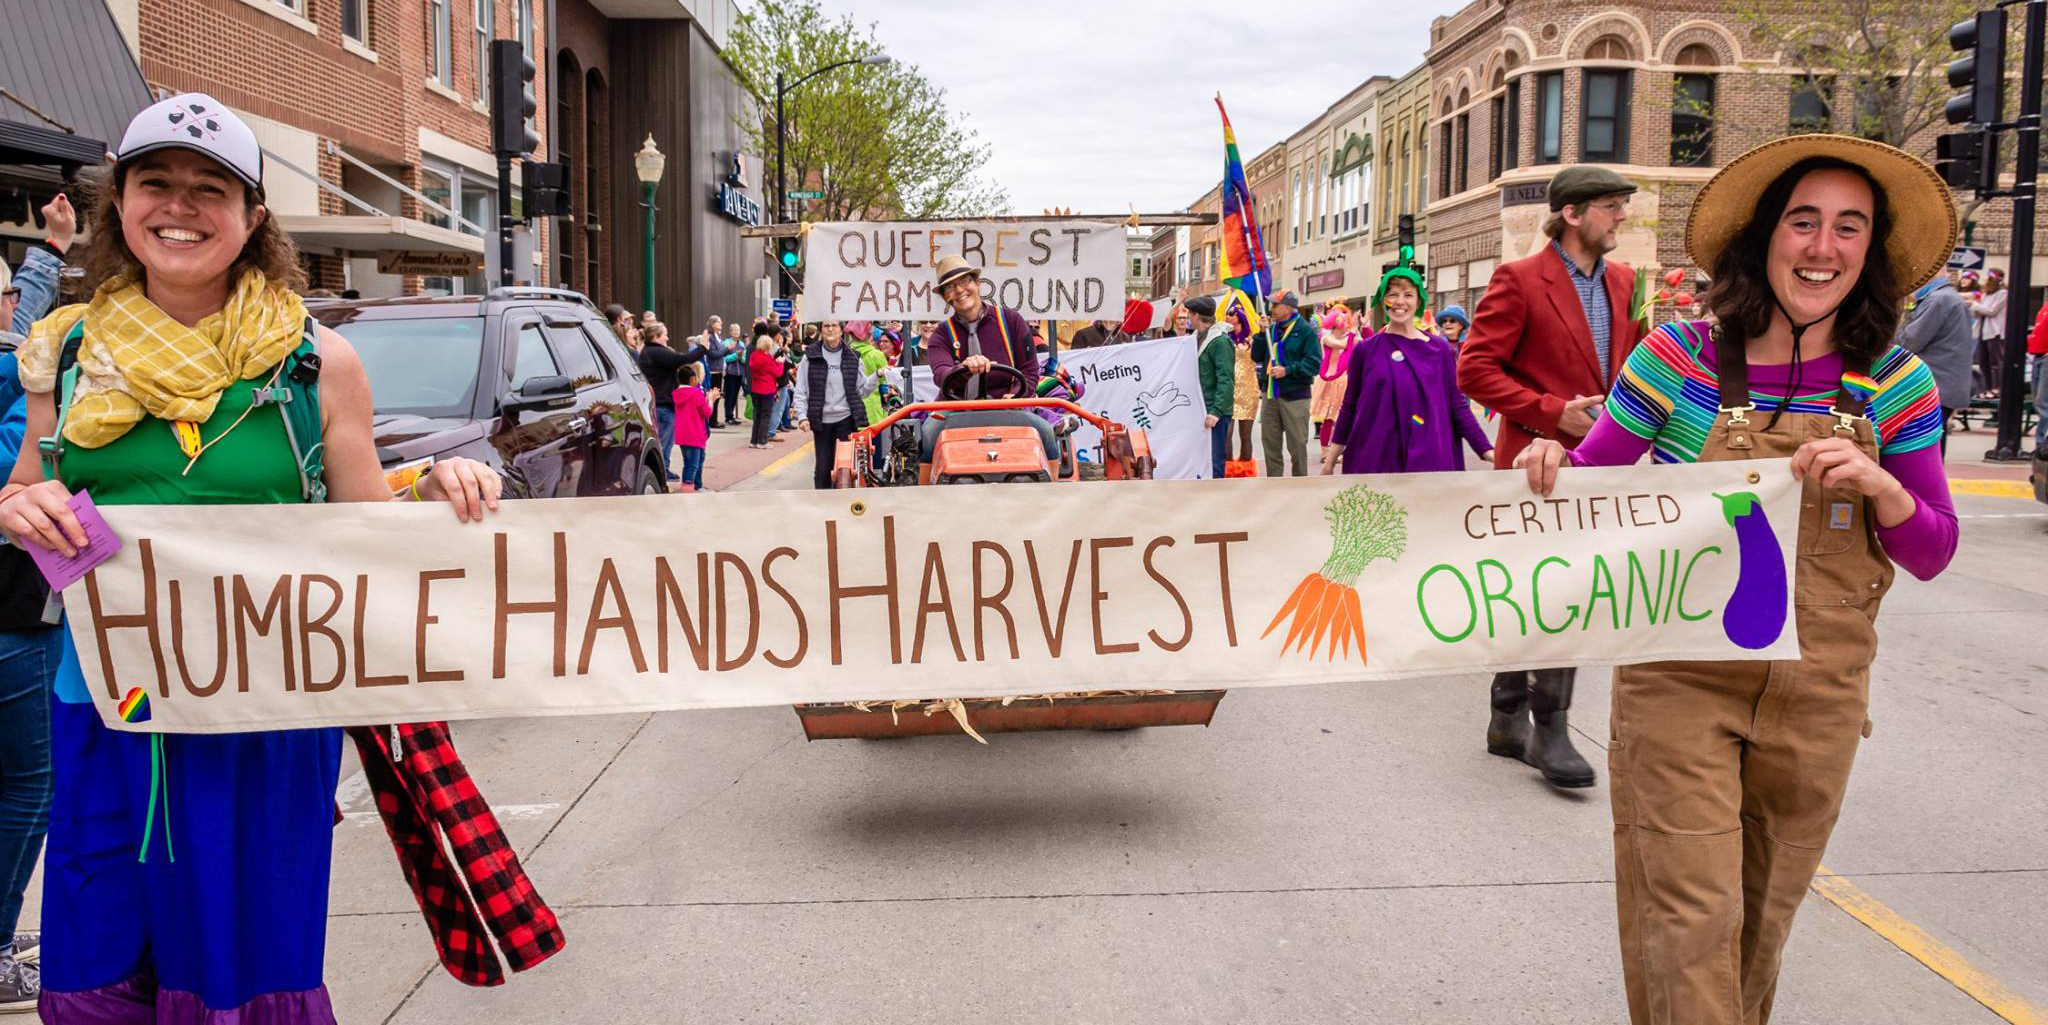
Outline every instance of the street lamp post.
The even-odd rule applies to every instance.
[[[785,95],[813,78],[838,68],[855,65],[881,66],[893,63],[893,58],[885,54],[876,54],[865,57],[840,61],[820,67],[787,84],[783,73],[778,71],[776,79],[776,143],[775,222],[788,223],[786,168],[785,158],[786,140]],[[790,294],[790,281],[788,270],[778,265],[778,296],[788,298]]]
[[[644,259],[643,310],[656,310],[655,297],[656,284],[655,267],[656,213],[655,195],[658,183],[665,169],[665,155],[658,149],[650,131],[634,159],[635,172],[642,189],[642,205],[645,211],[644,240]]]

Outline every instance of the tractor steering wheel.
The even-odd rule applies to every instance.
[[[1028,387],[1026,377],[1012,365],[992,363],[982,374],[972,374],[964,364],[957,366],[939,384],[939,397],[943,400],[978,400],[984,398],[1006,398],[1024,396]],[[990,383],[988,378],[997,378],[998,382]],[[1005,386],[998,389],[997,384]]]

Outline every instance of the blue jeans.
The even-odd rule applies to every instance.
[[[2031,356],[2032,390],[2036,419],[2034,435],[2036,449],[2048,448],[2048,354]]]
[[[788,420],[792,395],[792,389],[785,387],[778,390],[771,418],[772,429],[778,432],[782,431],[793,430],[795,425]]]
[[[0,946],[12,944],[25,890],[40,855],[47,827],[52,788],[49,709],[49,688],[62,652],[61,630],[54,627],[33,630],[0,632]]]
[[[656,406],[655,410],[661,455],[661,462],[664,473],[672,479],[674,475],[671,470],[671,450],[674,445],[676,412],[673,407]]]
[[[1225,467],[1231,432],[1236,422],[1230,418],[1223,417],[1210,429],[1212,461],[1212,479],[1222,479],[1226,476]]]
[[[702,470],[706,451],[705,447],[681,446],[682,460],[681,481],[699,491],[703,490]]]

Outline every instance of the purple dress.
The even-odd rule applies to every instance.
[[[1456,383],[1456,348],[1438,334],[1415,339],[1381,331],[1356,343],[1347,360],[1345,396],[1331,440],[1343,446],[1341,471],[1348,474],[1463,470],[1465,465],[1460,438],[1480,456],[1494,448]]]

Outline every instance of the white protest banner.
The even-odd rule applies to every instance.
[[[948,306],[934,289],[934,267],[941,257],[956,253],[981,270],[984,299],[1020,311],[1028,319],[1092,319],[1122,316],[1126,228],[1118,221],[1035,221],[1023,222],[977,221],[893,222],[826,222],[810,226],[804,240],[805,290],[799,301],[804,320],[895,319],[936,320],[948,314]]]
[[[1072,689],[1252,687],[1663,660],[1797,657],[1788,583],[1801,497],[1786,460],[1563,471],[1552,498],[1532,497],[1519,473],[1453,473],[1241,481],[1142,481],[517,501],[467,526],[436,504],[103,507],[124,545],[119,554],[64,594],[87,685],[106,722],[120,729],[191,732],[850,701],[1018,695]],[[676,532],[669,514],[688,502],[692,519],[727,525],[714,532]]]
[[[1127,426],[1145,429],[1156,464],[1156,479],[1208,479],[1212,468],[1209,437],[1199,380],[1195,336],[1187,336],[1071,350],[1061,354],[1059,365],[1084,386],[1077,404]],[[1076,445],[1084,459],[1100,463],[1101,431],[1087,424],[1075,433]]]

